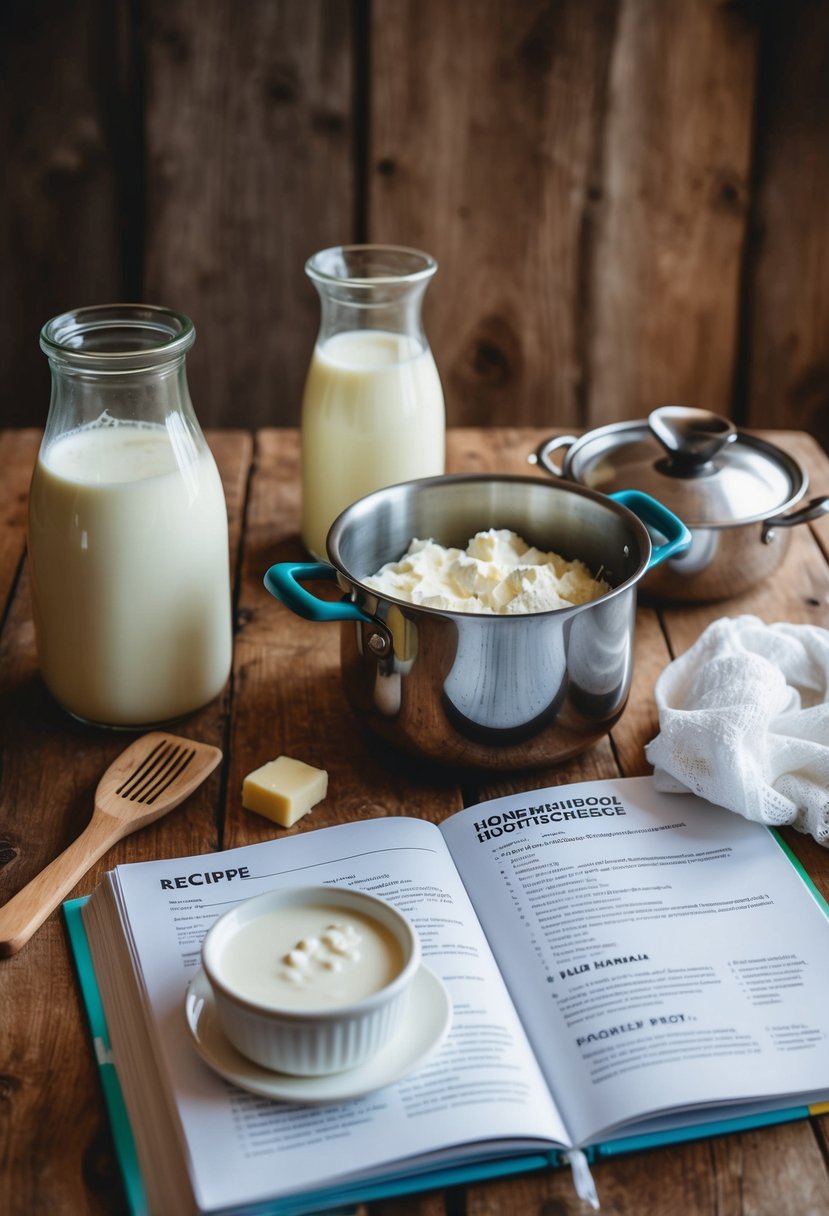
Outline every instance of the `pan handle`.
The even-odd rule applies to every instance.
[[[318,562],[286,562],[272,565],[264,574],[264,583],[267,590],[296,614],[304,619],[323,622],[354,620],[375,624],[374,620],[349,599],[334,601],[324,600],[314,595],[303,586],[301,581],[336,581],[336,572],[332,566]]]
[[[829,495],[813,498],[801,508],[787,515],[783,515],[771,518],[764,522],[761,535],[762,543],[769,544],[774,540],[774,528],[779,527],[792,527],[818,518],[829,512]]]
[[[692,534],[682,521],[656,499],[640,491],[634,490],[614,492],[609,497],[631,510],[644,524],[648,525],[665,538],[662,544],[653,542],[648,567],[650,569],[667,559],[687,549],[692,539]]]
[[[577,437],[572,435],[562,435],[547,439],[540,444],[535,451],[528,456],[528,463],[540,465],[553,476],[559,478],[564,478],[563,468],[557,465],[550,459],[551,453],[561,448],[569,448],[577,441]]]

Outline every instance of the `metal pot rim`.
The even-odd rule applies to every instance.
[[[394,605],[400,608],[441,618],[477,619],[483,621],[514,621],[518,625],[523,621],[576,614],[630,590],[646,574],[653,545],[648,530],[635,512],[606,494],[574,482],[559,483],[548,479],[516,474],[459,473],[447,474],[400,483],[376,490],[351,504],[336,518],[329,531],[326,543],[328,560],[345,582],[344,589],[358,588],[363,595],[375,601]],[[347,567],[340,554],[341,537],[349,528],[357,526],[361,515],[401,493],[427,493],[435,487],[451,492],[452,486],[476,484],[517,484],[540,488],[541,493],[560,492],[585,498],[626,520],[640,541],[640,560],[634,573],[603,595],[584,603],[537,612],[506,614],[472,613],[417,604],[386,594],[381,594],[366,585]],[[397,560],[401,554],[386,559]]]

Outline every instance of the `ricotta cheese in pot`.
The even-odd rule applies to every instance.
[[[531,546],[516,533],[505,529],[491,529],[477,533],[464,549],[444,547],[432,540],[413,539],[400,561],[387,563],[375,574],[363,580],[364,584],[384,596],[431,608],[458,612],[492,614],[521,614],[541,612],[585,603],[606,593],[611,587],[600,577],[594,577],[581,560],[568,561],[554,552],[544,552]]]

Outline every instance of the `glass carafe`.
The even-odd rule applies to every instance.
[[[196,333],[189,318],[166,309],[138,304],[81,308],[48,321],[39,338],[52,372],[51,404],[30,490],[28,544],[33,610],[40,667],[46,685],[63,708],[82,721],[111,727],[140,728],[173,720],[207,703],[220,692],[229,675],[232,643],[227,511],[219,473],[194,413],[187,386],[185,359]]]
[[[441,382],[422,324],[421,308],[424,293],[438,265],[428,253],[394,246],[355,245],[325,249],[311,257],[304,268],[320,297],[320,327],[306,380],[302,408],[302,541],[313,556],[326,558],[326,536],[332,522],[352,501],[386,485],[445,472],[445,410]]]

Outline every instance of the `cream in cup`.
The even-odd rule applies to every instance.
[[[206,935],[202,948],[202,963],[215,997],[217,1017],[228,1040],[246,1057],[268,1069],[296,1075],[316,1076],[358,1066],[388,1043],[405,1017],[410,987],[421,961],[419,937],[408,919],[385,901],[349,888],[319,886],[276,890],[240,903],[219,919]]]

